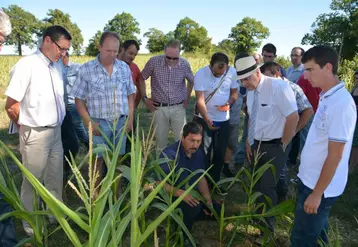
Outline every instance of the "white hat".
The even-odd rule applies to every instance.
[[[237,75],[236,79],[241,79],[246,78],[250,76],[255,73],[256,69],[259,67],[255,60],[253,56],[249,56],[247,57],[239,58],[235,63],[235,67],[237,71]]]

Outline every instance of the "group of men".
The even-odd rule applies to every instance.
[[[121,45],[120,37],[115,32],[103,32],[99,42],[99,55],[93,60],[81,65],[68,62],[71,36],[62,26],[51,26],[44,32],[38,52],[20,59],[11,71],[9,85],[6,91],[7,99],[5,108],[10,119],[19,129],[20,150],[24,164],[45,186],[57,199],[62,200],[64,154],[77,151],[79,140],[88,146],[88,127],[92,123],[93,145],[109,145],[105,139],[120,147],[120,156],[126,153],[126,132],[132,131],[136,108],[141,100],[153,114],[156,130],[156,143],[163,156],[173,160],[177,157],[176,169],[185,168],[177,184],[166,184],[165,189],[178,197],[184,192],[186,186],[175,187],[194,171],[210,169],[207,174],[213,179],[202,178],[195,188],[201,193],[206,202],[188,195],[180,205],[186,227],[191,230],[194,220],[213,217],[209,209],[220,211],[220,205],[211,199],[211,190],[225,194],[224,188],[214,186],[219,181],[222,171],[226,177],[235,176],[229,168],[232,156],[240,156],[240,146],[250,164],[258,168],[269,161],[275,168],[276,177],[270,170],[266,171],[255,186],[255,190],[270,198],[273,206],[287,198],[287,163],[295,164],[300,148],[299,139],[303,147],[298,177],[299,184],[294,226],[291,235],[291,246],[315,246],[319,237],[327,241],[326,232],[330,207],[343,192],[347,181],[348,161],[356,119],[356,108],[351,96],[337,77],[338,55],[331,47],[317,45],[306,52],[297,46],[291,50],[292,65],[287,71],[275,62],[276,48],[271,44],[264,45],[262,52],[263,66],[259,56],[241,53],[236,56],[233,67],[229,65],[229,57],[222,53],[216,53],[211,57],[210,64],[198,70],[194,76],[188,61],[180,57],[180,42],[176,40],[169,41],[164,48],[164,55],[151,57],[141,72],[133,61],[139,50],[139,44],[133,40],[124,41]],[[24,178],[21,190],[21,199],[26,210],[33,211],[33,196],[31,184]],[[193,120],[186,124],[186,110],[194,88],[196,99],[196,109]],[[240,114],[245,102],[246,116],[244,130],[243,145],[238,145]],[[101,178],[105,175],[102,155],[96,162]],[[168,135],[170,126],[174,133],[175,143],[168,146]],[[145,81],[150,78],[151,98],[147,97]],[[267,219],[267,226],[274,232],[274,218]],[[24,221],[25,232],[29,235],[33,234],[31,227]],[[167,163],[161,165],[164,172],[169,173],[171,166]],[[261,196],[258,201],[269,205],[265,197]],[[259,160],[254,159],[257,153],[263,154]],[[195,175],[187,184],[193,184],[196,179]],[[191,246],[187,238],[184,245]]]

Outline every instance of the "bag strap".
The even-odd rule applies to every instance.
[[[231,67],[228,67],[225,73],[221,79],[218,85],[214,90],[213,92],[209,94],[205,100],[205,104],[207,104],[216,93],[221,86],[223,82],[224,81],[227,74],[230,68]]]

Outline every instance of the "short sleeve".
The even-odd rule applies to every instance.
[[[185,77],[190,84],[193,84],[194,82],[194,76],[190,65],[189,62],[185,61],[185,68],[186,66],[185,73]]]
[[[144,68],[141,73],[141,74],[145,81],[146,80],[153,74],[153,65],[154,61],[152,57],[146,64]]]
[[[196,75],[195,73],[194,82],[194,90],[197,91],[205,91],[205,83],[204,74],[204,70],[206,67],[203,68],[197,71]]]
[[[355,105],[353,103],[348,106],[340,104],[335,106],[334,112],[330,118],[330,122],[329,126],[328,135],[329,141],[336,142],[346,143],[352,138],[356,123],[357,118],[357,114]]]
[[[297,111],[297,105],[294,93],[292,89],[288,83],[284,82],[277,85],[276,84],[274,98],[276,105],[282,114],[286,117],[293,113],[293,112]]]
[[[239,87],[239,84],[237,79],[236,78],[236,70],[234,68],[230,68],[230,71],[229,71],[231,74],[231,87],[229,88],[234,89],[235,89]]]
[[[76,98],[78,98],[82,100],[85,100],[88,95],[88,83],[85,79],[85,74],[86,66],[84,65],[79,68],[78,74],[75,81],[74,82],[73,87],[70,93],[72,95]]]
[[[135,93],[136,91],[135,84],[134,86],[133,80],[130,69],[131,68],[127,67],[127,72],[128,76],[127,85],[126,84],[127,88],[127,96],[128,96]]]
[[[10,74],[10,82],[8,87],[5,93],[7,96],[19,102],[22,100],[30,84],[31,72],[31,65],[26,65],[26,61],[25,60],[21,60],[11,69]]]

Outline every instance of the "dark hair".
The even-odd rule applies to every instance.
[[[202,128],[198,123],[194,122],[188,122],[183,128],[183,136],[184,138],[188,136],[190,134],[198,134],[202,135]]]
[[[322,68],[329,62],[332,66],[332,72],[335,76],[336,75],[338,70],[338,54],[335,49],[329,46],[323,45],[319,45],[311,48],[304,54],[302,59],[302,63],[306,63],[310,61],[314,61],[317,64]]]
[[[271,53],[272,53],[276,56],[277,49],[276,48],[272,43],[268,43],[264,45],[262,49],[262,53],[265,51]]]
[[[234,64],[235,64],[237,60],[241,58],[247,57],[251,56],[246,52],[239,52],[241,53],[237,53],[234,60]]]
[[[106,39],[110,37],[116,38],[119,42],[120,40],[120,38],[118,34],[114,32],[108,31],[104,31],[106,32],[103,32],[100,38],[99,43],[102,46],[105,40]]]
[[[138,42],[135,40],[127,40],[121,45],[121,49],[122,47],[125,51],[126,50],[131,46],[134,45],[139,52],[139,48],[140,49]]]
[[[218,53],[214,53],[211,58],[210,63],[211,66],[215,66],[213,65],[219,63],[224,63],[228,65],[229,63],[229,61],[228,56],[223,53],[217,52]]]
[[[301,52],[301,54],[299,55],[303,56],[305,52],[305,50],[303,48],[299,47],[294,47],[294,48],[293,47],[291,51],[296,50],[294,49],[299,49]]]
[[[61,26],[55,25],[49,27],[44,31],[43,35],[43,39],[44,41],[45,37],[49,36],[52,40],[57,41],[58,41],[62,38],[63,38],[70,41],[72,38],[70,34],[66,29]]]
[[[69,57],[69,52],[67,51],[66,50],[65,57]]]
[[[277,72],[280,72],[280,65],[278,63],[271,61],[272,62],[267,62],[263,64],[260,68],[261,73],[263,73],[267,70],[268,70],[274,75],[276,75]]]
[[[169,40],[165,46],[164,49],[166,50],[168,47],[173,48],[178,48],[180,51],[181,47],[181,44],[179,40],[173,39],[175,40]]]

